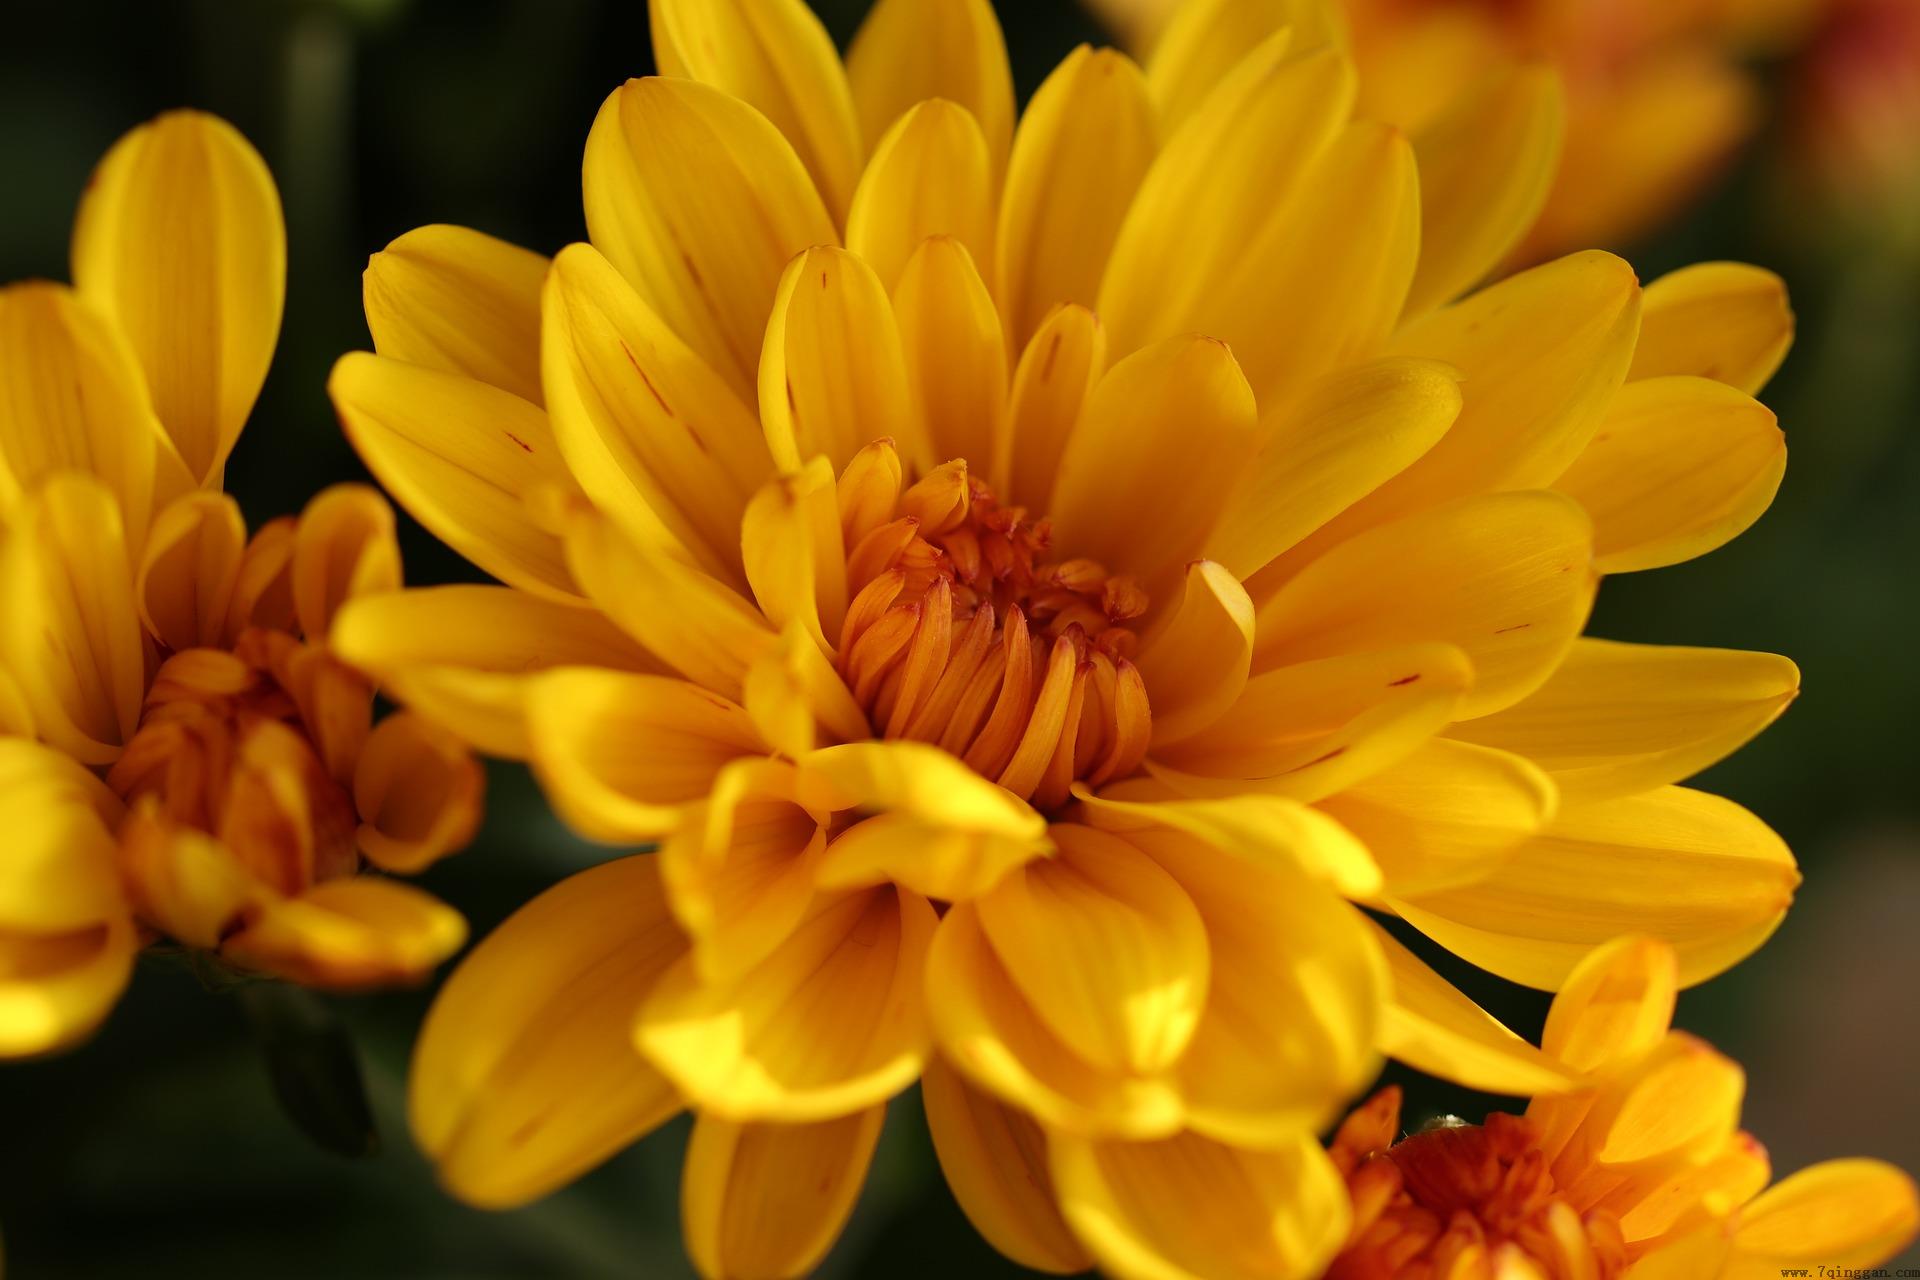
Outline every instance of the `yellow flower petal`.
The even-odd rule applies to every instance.
[[[1246,685],[1254,648],[1254,607],[1243,586],[1221,565],[1201,559],[1187,565],[1184,594],[1145,643],[1137,660],[1152,702],[1153,744],[1162,747],[1209,727],[1239,699]]]
[[[420,889],[374,876],[352,876],[318,883],[297,897],[271,901],[251,924],[222,941],[221,953],[235,963],[307,985],[334,990],[356,990],[422,981],[465,942],[468,929],[460,915]]]
[[[1321,1126],[1378,1070],[1377,1029],[1387,989],[1386,970],[1360,916],[1329,890],[1282,863],[1246,867],[1179,833],[1139,832],[1128,836],[1168,872],[1194,904],[1204,924],[1213,963],[1206,1005],[1192,1039],[1175,1070],[1188,1107],[1187,1127],[1217,1140],[1266,1148]]]
[[[1421,188],[1420,265],[1406,303],[1410,317],[1449,302],[1482,279],[1513,250],[1537,218],[1546,201],[1558,170],[1566,110],[1560,78],[1544,64],[1501,68],[1458,97],[1414,138]]]
[[[1259,443],[1254,401],[1247,383],[1224,342],[1183,336],[1159,343],[1116,364],[1095,388],[1061,458],[1054,499],[1055,543],[1065,555],[1089,557],[1139,580],[1151,594],[1199,550],[1219,513],[1219,492],[1230,487],[1251,460]]]
[[[928,1010],[943,1055],[976,1086],[1031,1115],[1048,1128],[1140,1138],[1168,1136],[1180,1129],[1185,1107],[1172,1081],[1164,1076],[1136,1077],[1097,1069],[1051,1031],[1015,985],[982,929],[976,902],[954,903],[941,919],[927,961]]]
[[[1629,376],[1636,379],[1685,374],[1714,379],[1756,396],[1784,359],[1794,336],[1795,323],[1784,282],[1769,270],[1740,263],[1712,262],[1683,267],[1649,284],[1645,290],[1643,327]]]
[[[813,753],[800,763],[809,791],[830,808],[871,814],[832,840],[817,870],[822,887],[849,888],[890,881],[946,902],[964,900],[986,892],[1014,867],[1048,852],[1047,824],[1036,812],[944,752],[914,741],[848,743]]]
[[[31,709],[26,696],[13,676],[0,665],[0,737],[16,737],[33,741],[37,736]]]
[[[141,620],[150,635],[172,651],[220,645],[227,636],[229,617],[248,541],[245,523],[237,503],[225,493],[197,489],[174,501],[159,513],[148,536],[134,586]]]
[[[673,829],[681,806],[706,798],[718,771],[731,760],[764,752],[745,710],[687,681],[667,677],[588,668],[562,668],[537,677],[525,702],[532,761],[557,812],[583,836],[610,843],[640,844]]]
[[[862,146],[852,96],[840,58],[827,31],[802,0],[657,0],[649,6],[653,47],[660,75],[701,81],[751,105],[768,118],[789,141],[837,217],[846,213],[861,168]]]
[[[706,1280],[784,1280],[809,1274],[832,1247],[858,1199],[885,1116],[884,1105],[809,1124],[737,1124],[705,1112],[697,1118],[687,1150],[681,1188],[682,1226],[687,1253]]]
[[[1143,1075],[1171,1067],[1190,1041],[1206,1000],[1210,965],[1206,931],[1196,909],[1177,883],[1137,848],[1117,837],[1078,825],[1056,824],[1051,832],[1060,854],[1015,868],[976,903],[980,924],[1009,977],[1044,1023],[1091,1064],[1111,1072]]]
[[[1835,1268],[1866,1268],[1882,1264],[1911,1242],[1920,1226],[1920,1202],[1911,1176],[1876,1159],[1830,1160],[1796,1172],[1760,1195],[1741,1210],[1734,1236],[1735,1261],[1729,1275],[1734,1280],[1781,1274],[1781,1264],[1810,1263]]]
[[[1310,0],[1193,0],[1181,5],[1161,6],[1172,10],[1154,44],[1148,67],[1149,84],[1164,121],[1170,128],[1180,125],[1200,107],[1249,52],[1283,30],[1289,31],[1290,48],[1307,51],[1335,41],[1339,30],[1334,6]]]
[[[220,840],[196,829],[175,824],[164,817],[154,796],[136,806],[120,829],[119,863],[129,898],[140,919],[185,946],[217,950],[224,936],[244,923],[247,913],[270,895],[242,860]]]
[[[332,485],[311,500],[301,514],[291,564],[291,585],[298,621],[303,634],[314,639],[324,638],[339,607],[353,598],[396,590],[401,586],[401,567],[393,512],[383,496],[373,488],[355,483]]]
[[[776,634],[759,610],[728,586],[656,547],[642,547],[599,513],[581,511],[571,519],[565,540],[571,572],[607,617],[675,671],[727,698],[740,698],[747,669],[773,647]]]
[[[1746,1079],[1740,1067],[1705,1043],[1678,1032],[1659,1042],[1648,1057],[1637,1063],[1625,1084],[1602,1090],[1590,1100],[1585,1098],[1536,1100],[1550,1109],[1561,1106],[1586,1109],[1569,1150],[1561,1153],[1561,1163],[1588,1170],[1587,1176],[1607,1184],[1617,1177],[1614,1167],[1680,1162],[1683,1166],[1704,1163],[1734,1142]]]
[[[1012,80],[1002,31],[989,0],[956,0],[930,5],[917,0],[879,0],[867,14],[847,54],[847,70],[864,137],[876,143],[909,107],[930,99],[949,99],[967,110],[981,126],[996,178],[1004,169],[1014,130],[1015,108]]]
[[[1558,989],[1591,947],[1622,934],[1637,933],[1670,942],[1678,953],[1683,987],[1716,975],[1751,952],[1778,926],[1799,880],[1792,856],[1780,839],[1745,809],[1712,795],[1668,786],[1645,794],[1593,804],[1562,814],[1542,835],[1522,846],[1497,874],[1475,885],[1391,904],[1394,910],[1453,952],[1512,981],[1543,989]]]
[[[1109,255],[1123,219],[1158,148],[1158,127],[1141,70],[1121,52],[1081,45],[1040,84],[1019,121],[998,218],[998,257],[994,264],[995,293],[1014,344],[1025,345],[1057,305],[1067,303],[1094,305]]]
[[[137,726],[144,691],[145,657],[120,509],[114,495],[100,482],[81,472],[60,472],[45,480],[18,512],[0,553],[0,656],[27,701],[42,739],[87,765],[110,764]]]
[[[749,503],[737,533],[742,548],[747,580],[764,615],[776,627],[798,626],[824,654],[833,654],[834,646],[828,637],[840,637],[848,603],[848,586],[834,472],[825,458],[815,455],[798,470],[771,476]]]
[[[1540,831],[1552,817],[1559,797],[1544,771],[1519,755],[1436,737],[1390,767],[1320,802],[1321,810],[1350,830],[1374,855],[1388,895],[1408,896],[1461,885],[1492,875],[1522,841]]]
[[[0,519],[11,517],[37,482],[55,471],[74,469],[95,475],[120,502],[127,531],[136,544],[143,538],[155,503],[155,471],[163,437],[139,369],[124,339],[71,289],[55,284],[32,282],[0,288]]]
[[[1396,129],[1362,120],[1339,131],[1298,182],[1221,271],[1213,286],[1178,313],[1163,317],[1158,331],[1192,329],[1229,341],[1261,405],[1278,404],[1311,379],[1378,350],[1398,321],[1419,256],[1419,185],[1411,144]],[[1275,306],[1278,298],[1316,298],[1315,306]]]
[[[572,486],[545,415],[537,406],[483,382],[366,353],[350,353],[337,361],[327,387],[347,435],[384,488],[435,535],[490,574],[515,587],[560,599],[574,598],[559,539],[535,523],[524,503],[542,484]]]
[[[1044,1131],[1028,1116],[972,1087],[938,1056],[928,1063],[920,1084],[929,1128],[946,1182],[969,1221],[994,1248],[1022,1266],[1054,1274],[1071,1274],[1089,1269],[1094,1264],[1064,1222],[1054,1198]]]
[[[707,801],[694,805],[662,844],[660,866],[672,909],[693,942],[692,960],[703,983],[735,978],[767,957],[809,913],[829,815],[812,807],[793,765],[760,757],[730,761],[715,773]]]
[[[362,821],[357,833],[358,847],[373,865],[395,873],[416,874],[439,858],[461,848],[471,839],[481,818],[484,774],[455,737],[418,715],[404,711],[387,716],[376,725],[362,749],[353,778],[355,804]]]
[[[1573,1087],[1574,1078],[1565,1068],[1500,1023],[1376,924],[1372,931],[1390,972],[1390,995],[1380,1023],[1380,1048],[1389,1055],[1424,1072],[1477,1090],[1520,1096],[1559,1093]]]
[[[1142,1144],[1055,1136],[1051,1141],[1052,1170],[1066,1219],[1103,1269],[1131,1280],[1302,1280],[1318,1275],[1344,1241],[1351,1216],[1344,1181],[1311,1133],[1301,1133],[1277,1149],[1254,1151],[1225,1145],[1190,1133]]]
[[[1640,291],[1631,267],[1612,255],[1592,251],[1564,258],[1493,284],[1402,329],[1393,339],[1388,354],[1442,360],[1460,369],[1464,404],[1458,419],[1438,444],[1356,510],[1351,519],[1366,523],[1458,495],[1546,485],[1563,473],[1589,441],[1624,378],[1639,327]]]
[[[1441,438],[1461,411],[1462,397],[1457,374],[1448,366],[1429,361],[1393,359],[1365,363],[1318,380],[1271,419],[1271,432],[1207,543],[1208,554],[1243,581],[1414,462]]]
[[[583,489],[605,512],[643,528],[657,520],[710,571],[729,580],[739,579],[739,522],[749,496],[771,470],[771,459],[757,418],[728,384],[679,339],[597,250],[585,244],[566,247],[556,258],[543,295],[542,360],[555,439]]]
[[[38,933],[0,927],[0,1058],[26,1057],[65,1048],[89,1034],[109,1012],[128,982],[138,945],[131,919],[122,913],[99,924],[70,932]]]
[[[0,736],[0,800],[9,816],[8,854],[0,874],[0,929],[46,934],[86,928],[124,912],[115,865],[113,831],[121,816],[121,803],[88,771],[58,751],[33,741]]]
[[[991,270],[994,246],[993,162],[978,123],[964,107],[944,99],[932,99],[913,106],[882,135],[860,181],[847,222],[847,247],[868,263],[888,290],[894,290],[909,259],[924,239],[941,234],[960,241],[984,273]]]
[[[1003,488],[1010,461],[1007,349],[995,305],[966,247],[955,238],[938,237],[925,241],[909,259],[893,295],[914,408],[933,458],[942,461],[959,458],[996,488]]]
[[[1454,718],[1472,681],[1472,669],[1463,652],[1448,645],[1426,643],[1298,664],[1253,677],[1239,701],[1207,730],[1148,759],[1148,771],[1186,794],[1200,796],[1233,795],[1253,791],[1311,802],[1337,792],[1402,760]]]
[[[781,272],[793,256],[810,245],[838,243],[833,222],[792,146],[759,111],[729,94],[693,81],[651,78],[629,81],[606,99],[589,134],[584,164],[584,211],[592,243],[627,277],[647,305],[743,397],[752,393],[762,337]]]
[[[1718,1254],[1724,1255],[1732,1245],[1726,1211],[1751,1199],[1767,1185],[1772,1173],[1765,1147],[1746,1133],[1737,1133],[1714,1155],[1701,1163],[1687,1165],[1660,1185],[1656,1193],[1646,1195],[1621,1215],[1620,1226],[1625,1239],[1638,1242],[1666,1237],[1649,1256],[1666,1251],[1690,1236],[1695,1223],[1707,1222],[1706,1232],[1718,1237]],[[1564,1100],[1538,1099],[1528,1107],[1529,1113],[1559,1104],[1569,1116],[1586,1111],[1587,1099],[1577,1092]],[[1717,1254],[1710,1264],[1702,1257],[1695,1269],[1678,1273],[1681,1280],[1704,1274],[1724,1278]],[[1684,1255],[1699,1246],[1689,1243],[1678,1246]]]
[[[1656,1047],[1670,1029],[1678,991],[1678,965],[1672,947],[1649,938],[1628,936],[1600,945],[1577,965],[1552,1003],[1540,1044],[1543,1051],[1576,1071],[1593,1072],[1610,1062],[1630,1060]]]
[[[286,271],[285,229],[279,197],[266,166],[247,140],[223,120],[200,112],[173,110],[128,133],[108,152],[92,175],[76,221],[72,249],[73,276],[80,293],[124,333],[144,372],[155,410],[195,480],[205,482],[219,475],[263,383],[280,328]]]
[[[1004,790],[988,782],[947,753],[916,741],[889,740],[845,744],[818,751],[801,762],[810,786],[820,788],[832,808],[905,814],[928,824],[993,834],[1043,847],[1049,826],[1039,814]]]
[[[838,471],[866,444],[887,436],[902,437],[902,453],[921,467],[933,465],[923,441],[908,428],[911,413],[904,354],[892,306],[878,277],[857,257],[840,249],[814,248],[793,259],[779,283],[759,365],[759,407],[774,462],[790,471],[817,454],[824,454]]]
[[[863,741],[873,734],[863,711],[821,647],[796,624],[788,624],[771,648],[751,663],[743,681],[743,704],[768,747],[797,760],[825,742]]]
[[[1719,1280],[1737,1280],[1728,1270],[1731,1253],[1731,1242],[1724,1224],[1717,1222],[1663,1242],[1636,1260],[1622,1274],[1623,1280],[1695,1280],[1702,1276],[1712,1276]],[[1771,1269],[1761,1275],[1738,1276],[1738,1280],[1777,1280],[1778,1269]]]
[[[488,1207],[512,1207],[536,1199],[603,1161],[678,1111],[681,1105],[671,1086],[631,1048],[632,1018],[657,977],[683,952],[685,943],[667,911],[653,856],[643,855],[608,862],[567,879],[529,902],[478,945],[447,980],[423,1023],[409,1074],[409,1117],[414,1139],[433,1161],[443,1183],[464,1201]]]
[[[883,1102],[916,1079],[931,1047],[921,982],[929,942],[937,921],[931,907],[917,895],[884,887],[830,899],[765,959],[744,974],[708,985],[700,982],[690,961],[683,961],[664,976],[641,1011],[634,1037],[642,1052],[673,1081],[692,1106],[725,1118],[799,1123],[830,1119]]]
[[[821,888],[842,889],[892,882],[932,898],[952,902],[973,899],[989,891],[1014,868],[1043,854],[1036,841],[1024,841],[977,831],[960,830],[919,820],[905,814],[891,813],[864,818],[833,839],[820,862],[816,876]]]
[[[257,529],[242,552],[226,616],[223,639],[228,645],[249,627],[291,631],[297,626],[291,582],[291,568],[298,530],[298,519],[290,516],[273,519]]]
[[[1497,714],[1451,727],[1448,735],[1526,756],[1545,769],[1569,804],[1629,794],[1680,781],[1733,752],[1778,717],[1799,693],[1800,673],[1789,659],[1768,654],[1697,648],[1627,644],[1582,637],[1547,682],[1527,698]]]
[[[1788,452],[1773,413],[1740,391],[1703,378],[1676,376],[1632,382],[1622,389],[1597,434],[1554,487],[1581,502],[1595,520],[1595,567],[1605,574],[1661,567],[1693,558],[1725,544],[1755,522],[1771,502],[1783,478]]]
[[[1182,831],[1232,858],[1242,858],[1259,866],[1295,869],[1352,897],[1370,897],[1381,890],[1381,872],[1365,845],[1318,809],[1280,796],[1245,794],[1202,800],[1181,799],[1178,792],[1149,778],[1135,778],[1110,786],[1098,796],[1077,782],[1071,792],[1085,807],[1085,821],[1092,826],[1131,837],[1140,831],[1161,827]]]
[[[1193,317],[1232,279],[1243,273],[1247,249],[1270,227],[1345,121],[1353,100],[1354,72],[1343,56],[1329,49],[1289,56],[1286,35],[1280,33],[1245,55],[1202,108],[1171,136],[1143,181],[1116,239],[1096,309],[1109,329],[1115,355],[1125,355],[1157,339],[1196,328]]]
[[[370,257],[362,278],[364,311],[377,353],[485,382],[539,406],[543,401],[539,366],[540,292],[549,264],[544,256],[463,226],[430,225],[407,232]]]
[[[1459,718],[1468,719],[1510,707],[1546,681],[1583,628],[1597,583],[1590,566],[1591,524],[1575,503],[1551,491],[1521,491],[1461,501],[1361,534],[1315,561],[1259,609],[1255,669],[1419,642],[1442,642],[1459,647],[1473,663],[1474,681]]]
[[[457,584],[354,599],[338,612],[328,638],[329,647],[344,661],[377,677],[388,694],[456,733],[475,748],[489,754],[522,760],[529,752],[523,718],[526,687],[539,671],[558,666],[595,666],[630,671],[661,671],[659,664],[601,615],[502,587]]]
[[[1052,511],[1052,495],[1061,457],[1091,393],[1106,371],[1106,336],[1097,316],[1085,306],[1064,305],[1047,314],[1022,353],[1014,375],[1009,413],[1011,463],[1006,501],[1040,511]]]

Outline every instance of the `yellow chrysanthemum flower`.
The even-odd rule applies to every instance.
[[[1865,1159],[1832,1160],[1800,1171],[1770,1188],[1767,1151],[1738,1125],[1745,1080],[1740,1067],[1690,1035],[1670,1030],[1679,970],[1671,947],[1628,936],[1597,949],[1578,967],[1552,1005],[1542,1047],[1581,1079],[1577,1091],[1533,1099],[1523,1117],[1496,1112],[1481,1126],[1448,1121],[1400,1138],[1398,1089],[1385,1089],[1347,1119],[1332,1144],[1332,1158],[1348,1178],[1355,1214],[1351,1239],[1327,1274],[1329,1280],[1489,1280],[1534,1276],[1544,1280],[1773,1280],[1778,1276],[1863,1273],[1902,1250],[1920,1226],[1920,1205],[1912,1178],[1887,1164]]]
[[[1398,125],[1423,142],[1490,128],[1534,129],[1533,145],[1560,155],[1539,172],[1552,190],[1515,258],[1525,264],[1587,246],[1619,244],[1653,229],[1695,195],[1761,121],[1759,88],[1742,60],[1795,38],[1824,0],[1345,0],[1343,8],[1354,55],[1362,70],[1361,113]],[[1293,0],[1088,0],[1136,49],[1151,50],[1150,73],[1203,31],[1251,43],[1293,20]],[[1544,128],[1549,113],[1565,109],[1565,135]],[[1554,68],[1566,92],[1538,73],[1535,64]]]
[[[1634,929],[1660,932],[1692,984],[1738,961],[1776,927],[1798,878],[1786,847],[1737,805],[1674,785],[1769,724],[1798,689],[1784,658],[1580,640],[1599,574],[1670,565],[1725,543],[1766,508],[1785,462],[1773,416],[1752,399],[1791,339],[1783,291],[1764,271],[1715,263],[1642,288],[1618,258],[1578,254],[1457,299],[1510,251],[1537,212],[1558,117],[1502,80],[1492,99],[1527,129],[1469,128],[1420,144],[1354,115],[1357,79],[1323,16],[1254,42],[1203,29],[1146,74],[1117,52],[1078,50],[1043,84],[1017,126],[1001,35],[986,0],[881,0],[843,64],[803,4],[654,3],[661,77],[613,92],[586,143],[586,243],[546,259],[459,227],[423,227],[373,257],[364,282],[376,353],[345,356],[330,384],[344,427],[377,477],[427,526],[507,586],[448,586],[352,601],[331,642],[403,701],[488,752],[529,761],[572,826],[610,844],[661,846],[568,879],[506,922],[453,975],[425,1025],[413,1068],[412,1125],[451,1189],[477,1204],[520,1204],[564,1183],[686,1106],[698,1112],[682,1193],[689,1251],[707,1275],[795,1275],[823,1255],[855,1200],[887,1099],[919,1078],[942,1166],[973,1222],[1008,1255],[1040,1269],[1215,1277],[1313,1274],[1346,1238],[1346,1192],[1314,1134],[1373,1073],[1381,1051],[1477,1086],[1524,1094],[1573,1086],[1568,1071],[1491,1020],[1351,905],[1397,914],[1463,957],[1513,980],[1556,989],[1594,945]]]
[[[386,880],[355,877],[363,858],[384,870],[412,871],[465,842],[477,821],[481,773],[458,741],[411,712],[374,722],[372,684],[329,653],[324,635],[344,601],[400,585],[392,509],[367,486],[339,486],[248,536],[237,504],[219,490],[224,467],[266,374],[282,312],[285,247],[280,201],[264,163],[237,131],[215,117],[176,111],[131,132],[108,153],[87,187],[73,241],[74,288],[36,281],[0,289],[0,806],[9,817],[10,852],[0,869],[0,1057],[63,1047],[91,1030],[119,997],[138,945],[157,936],[218,953],[237,966],[323,986],[355,987],[420,978],[464,940],[461,917],[421,892]]]

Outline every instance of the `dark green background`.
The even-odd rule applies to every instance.
[[[1657,243],[1627,247],[1645,279],[1697,258],[1742,257],[1780,270],[1791,282],[1803,336],[1767,399],[1779,411],[1793,449],[1786,485],[1768,518],[1736,544],[1689,566],[1609,581],[1592,630],[1605,636],[1784,651],[1803,665],[1806,694],[1779,725],[1705,782],[1755,808],[1793,843],[1809,877],[1797,907],[1771,945],[1737,971],[1683,998],[1681,1020],[1749,1066],[1747,1117],[1783,1172],[1828,1155],[1873,1154],[1920,1167],[1920,1035],[1913,1012],[1920,969],[1920,797],[1909,733],[1920,695],[1913,551],[1920,543],[1920,450],[1908,431],[1919,409],[1920,269],[1871,238],[1823,222],[1779,163],[1778,122],[1695,213]],[[644,0],[159,0],[11,5],[0,51],[0,280],[65,275],[67,226],[89,168],[121,131],[172,105],[202,106],[234,121],[265,154],[286,199],[292,257],[285,328],[267,388],[227,476],[252,522],[297,509],[322,482],[364,475],[337,429],[321,388],[334,356],[365,344],[358,275],[368,253],[422,222],[459,221],[548,252],[582,236],[578,159],[595,108],[618,82],[650,70]],[[240,1000],[207,990],[186,968],[153,959],[97,1039],[58,1059],[0,1069],[0,1223],[12,1276],[679,1276],[689,1271],[678,1246],[676,1192],[684,1124],[670,1126],[565,1192],[515,1214],[481,1214],[443,1197],[404,1132],[403,1067],[427,992],[329,1001],[355,1036],[382,1141],[379,1153],[356,1161],[315,1149],[280,1114]],[[974,1236],[943,1188],[913,1094],[896,1102],[860,1209],[824,1273],[839,1276],[1010,1274]],[[425,878],[483,933],[527,897],[603,854],[564,833],[520,770],[494,768],[488,823],[475,845]],[[1002,0],[1021,95],[1073,44],[1098,32],[1067,0]],[[1525,1033],[1536,1034],[1546,1001],[1449,964],[1445,969]],[[446,581],[472,572],[411,526],[406,549],[411,581]],[[1493,1101],[1416,1082],[1409,1122],[1450,1110],[1476,1120]],[[818,7],[844,42],[865,0],[833,0]]]

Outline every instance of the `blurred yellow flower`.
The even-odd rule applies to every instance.
[[[366,486],[341,486],[317,496],[300,517],[271,521],[249,538],[237,504],[219,490],[223,469],[266,373],[282,311],[285,248],[279,198],[262,160],[230,125],[201,113],[174,112],[132,131],[110,151],[90,181],[73,237],[75,288],[35,281],[0,289],[0,797],[13,849],[0,873],[0,1056],[58,1049],[90,1031],[117,999],[139,943],[157,937],[218,952],[236,965],[317,985],[349,987],[418,979],[462,942],[460,917],[417,890],[353,874],[365,859],[387,870],[414,870],[465,841],[477,820],[481,774],[457,740],[409,712],[373,724],[372,684],[331,655],[323,642],[331,617],[345,600],[400,585],[391,508]]]
[[[1577,968],[1553,1003],[1543,1038],[1543,1050],[1580,1075],[1578,1090],[1533,1099],[1522,1117],[1496,1112],[1481,1126],[1448,1120],[1401,1139],[1399,1089],[1386,1088],[1348,1118],[1332,1142],[1332,1156],[1350,1184],[1355,1219],[1350,1242],[1327,1273],[1328,1280],[1380,1280],[1415,1275],[1438,1280],[1490,1280],[1511,1276],[1643,1280],[1770,1280],[1781,1275],[1862,1274],[1902,1250],[1920,1226],[1920,1200],[1908,1175],[1882,1162],[1863,1159],[1827,1160],[1770,1187],[1766,1149],[1738,1126],[1745,1081],[1740,1067],[1690,1035],[1670,1030],[1679,973],[1671,947],[1627,936],[1597,949]]]
[[[1403,127],[1419,142],[1483,127],[1484,96],[1501,75],[1530,75],[1529,67],[1551,68],[1564,88],[1565,139],[1557,165],[1543,172],[1551,192],[1512,260],[1524,265],[1584,247],[1620,245],[1656,228],[1699,192],[1761,121],[1759,87],[1743,60],[1795,40],[1826,0],[1344,0],[1344,33],[1361,70],[1360,115]],[[1194,30],[1232,28],[1235,40],[1250,41],[1298,20],[1299,0],[1088,0],[1132,47],[1150,52],[1148,70],[1192,39]]]
[[[877,4],[843,64],[804,4],[655,2],[660,78],[630,81],[607,98],[587,142],[583,185],[590,241],[547,259],[461,227],[422,227],[373,257],[364,284],[376,353],[344,356],[330,384],[344,427],[372,471],[426,526],[507,585],[412,590],[349,602],[330,632],[336,651],[482,751],[530,761],[560,814],[591,839],[661,849],[588,870],[539,897],[478,947],[449,981],[421,1034],[411,1079],[413,1131],[457,1195],[496,1207],[540,1197],[689,1105],[698,1113],[682,1191],[688,1248],[705,1275],[796,1275],[822,1257],[854,1203],[888,1099],[918,1079],[945,1173],[975,1225],[1011,1258],[1046,1270],[1213,1276],[1313,1274],[1346,1238],[1345,1193],[1314,1133],[1370,1076],[1382,1051],[1474,1085],[1528,1092],[1569,1086],[1568,1073],[1489,1018],[1355,909],[1396,913],[1459,954],[1515,981],[1556,988],[1595,943],[1659,920],[1689,984],[1737,962],[1776,927],[1798,878],[1786,847],[1737,805],[1671,785],[1738,747],[1792,700],[1799,676],[1784,658],[1580,640],[1599,574],[1675,564],[1725,543],[1767,507],[1785,463],[1774,418],[1751,397],[1784,356],[1792,324],[1778,280],[1751,267],[1712,264],[1642,287],[1618,258],[1581,253],[1465,296],[1532,224],[1559,141],[1550,80],[1497,78],[1469,126],[1422,144],[1352,115],[1359,83],[1324,19],[1257,39],[1195,27],[1146,74],[1120,53],[1076,50],[1016,122],[1002,36],[986,1]]]

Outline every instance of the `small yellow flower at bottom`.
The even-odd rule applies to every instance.
[[[1677,987],[1671,947],[1628,937],[1595,949],[1554,1002],[1542,1047],[1586,1076],[1581,1089],[1533,1099],[1523,1116],[1495,1112],[1481,1125],[1442,1121],[1398,1141],[1400,1090],[1385,1088],[1346,1120],[1332,1144],[1333,1161],[1346,1174],[1355,1211],[1350,1241],[1327,1274],[1329,1280],[1501,1280],[1516,1276],[1548,1280],[1754,1280],[1801,1273],[1793,1267],[1868,1268],[1886,1260],[1914,1239],[1920,1216],[1913,1179],[1891,1165],[1867,1159],[1831,1160],[1800,1171],[1770,1187],[1767,1151],[1737,1124],[1745,1080],[1740,1067],[1689,1034],[1668,1030]]]

